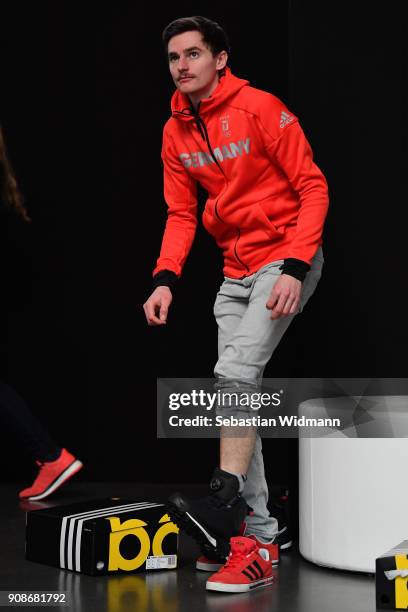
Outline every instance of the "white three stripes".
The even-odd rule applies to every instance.
[[[81,564],[80,559],[82,531],[84,521],[91,519],[125,513],[134,510],[139,510],[145,508],[164,506],[164,504],[160,504],[148,502],[141,502],[98,509],[66,516],[62,520],[60,536],[60,567],[74,570],[73,564],[74,534],[76,522],[78,521],[77,530],[75,540],[75,571],[81,571]],[[67,552],[67,566],[65,563],[65,555]],[[68,528],[68,539],[67,536],[67,526]]]

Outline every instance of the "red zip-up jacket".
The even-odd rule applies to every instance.
[[[216,241],[224,255],[224,275],[235,279],[250,275],[269,262],[279,259],[295,258],[309,264],[322,241],[322,233],[328,206],[328,187],[324,176],[313,160],[313,153],[296,116],[274,95],[250,86],[248,81],[235,77],[228,66],[210,97],[202,99],[196,111],[187,96],[176,90],[171,101],[172,115],[164,126],[161,157],[164,165],[164,194],[168,207],[168,216],[159,257],[153,275],[166,269],[180,277],[193,242],[197,223],[197,181],[209,193],[202,216],[203,225]]]

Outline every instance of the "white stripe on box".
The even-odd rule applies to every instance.
[[[97,510],[92,510],[94,511],[89,511],[70,515],[63,517],[60,533],[60,567],[64,569],[66,565],[65,563],[66,541],[66,533],[68,524],[72,519],[89,516],[91,517]],[[125,509],[136,509],[140,507],[146,507],[147,502],[141,502],[139,503],[135,503],[124,505],[116,506],[112,506],[108,508],[104,508],[99,510],[98,512],[110,512],[114,513],[118,510]]]
[[[74,539],[73,535],[76,527],[76,522],[80,519],[86,520],[90,519],[99,518],[105,516],[109,516],[113,514],[119,514],[128,512],[132,510],[136,510],[158,506],[163,505],[161,504],[147,503],[142,503],[134,504],[129,507],[121,507],[117,510],[111,511],[111,509],[105,509],[98,511],[93,511],[93,513],[86,513],[88,516],[81,515],[75,516],[70,519],[70,524],[67,547],[67,568],[73,571],[73,557]]]
[[[76,534],[75,557],[75,571],[81,571],[80,557],[81,549],[81,542],[83,525],[84,521],[90,520],[90,517],[78,519],[77,531]],[[151,505],[146,505],[136,508],[137,510],[143,509],[163,506],[163,504],[149,504]],[[132,509],[125,509],[127,510],[115,511],[114,514],[121,514],[127,512]],[[113,513],[109,512],[102,515],[98,515],[98,517],[103,516],[109,516]]]

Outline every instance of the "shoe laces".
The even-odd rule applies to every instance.
[[[237,567],[241,565],[243,560],[249,555],[243,551],[235,551],[234,553],[230,552],[227,558],[227,560],[224,566],[224,568],[232,569]]]

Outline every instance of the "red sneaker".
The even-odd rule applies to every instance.
[[[267,543],[262,542],[254,535],[253,534],[246,536],[249,538],[254,540],[259,548],[263,548],[269,551],[269,558],[273,566],[279,564],[279,544],[274,540],[278,539],[276,537],[271,541]]]
[[[231,551],[224,566],[207,580],[206,585],[206,590],[229,592],[233,593],[250,591],[256,588],[264,587],[272,583],[273,579],[273,571],[272,560],[270,557],[270,547],[278,545],[260,543],[260,547],[255,536],[244,537],[239,536],[231,538],[230,545]]]
[[[83,467],[83,464],[65,449],[62,449],[61,455],[57,460],[50,462],[45,462],[35,461],[40,468],[38,475],[33,484],[19,493],[20,499],[39,500],[48,496],[56,490]]]
[[[209,558],[204,555],[198,557],[196,564],[196,569],[209,572],[215,572],[222,568],[225,562],[223,563],[218,560],[214,560]],[[243,521],[237,535],[243,536],[245,534],[247,523]]]

